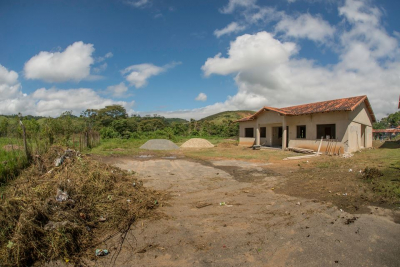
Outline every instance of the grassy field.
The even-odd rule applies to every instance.
[[[20,140],[9,138],[0,138],[0,185],[5,183],[11,179],[12,179],[18,174],[21,169],[25,168],[28,164],[27,160],[22,149],[22,143]]]

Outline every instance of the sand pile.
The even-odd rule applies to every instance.
[[[181,145],[182,148],[210,148],[215,146],[208,141],[208,140],[200,138],[194,138],[190,139]]]
[[[148,141],[140,147],[140,149],[155,150],[176,150],[180,148],[175,144],[169,140],[163,139],[153,139]]]

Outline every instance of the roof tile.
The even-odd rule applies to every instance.
[[[352,111],[363,102],[366,102],[367,108],[372,118],[372,121],[375,122],[376,120],[370,104],[366,95],[362,95],[364,96],[359,96],[326,101],[312,103],[282,108],[264,107],[254,114],[245,118],[240,119],[236,122],[250,121],[256,119],[258,115],[265,111],[269,111],[268,110],[277,112],[283,115],[292,116],[304,115],[318,113],[338,111]]]

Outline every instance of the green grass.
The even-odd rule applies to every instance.
[[[313,167],[324,170],[323,175],[328,175],[332,176],[339,175],[338,173],[348,173],[351,168],[353,175],[357,176],[364,183],[369,186],[376,196],[395,203],[400,203],[400,148],[378,148],[376,149],[369,149],[359,152],[354,153],[353,157],[346,159],[335,157],[329,157],[329,159],[320,158],[319,160],[313,162],[308,172],[313,172]],[[362,172],[367,168],[376,168],[383,173],[383,175],[372,179],[363,179],[360,171]]]
[[[7,138],[0,138],[0,185],[6,184],[10,180],[15,178],[19,173],[23,169],[28,166],[28,162],[25,155],[23,150],[15,149],[7,152],[4,148],[5,145],[11,144],[15,145],[22,146],[21,142],[17,139]]]

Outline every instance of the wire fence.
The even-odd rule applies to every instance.
[[[35,122],[29,121],[23,121],[17,118],[13,118],[8,120],[7,124],[0,122],[0,186],[17,176],[21,170],[28,166],[32,161],[37,159],[42,155],[47,152],[52,145],[57,145],[81,151],[81,152],[94,147],[100,144],[100,133],[94,130],[82,130],[70,128],[62,128],[50,127],[46,124],[41,125]]]

